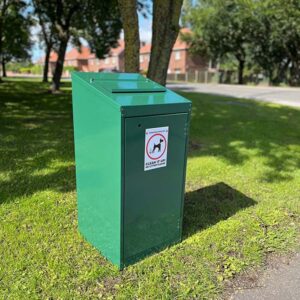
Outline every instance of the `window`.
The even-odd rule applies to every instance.
[[[140,62],[141,64],[144,60],[144,56],[142,55],[140,55]]]
[[[116,62],[116,58],[114,57],[113,56],[111,60],[112,64],[115,64]]]
[[[175,60],[180,60],[180,51],[176,51],[175,54]]]
[[[105,64],[109,64],[110,62],[110,58],[108,57],[104,59],[106,60],[104,62]]]

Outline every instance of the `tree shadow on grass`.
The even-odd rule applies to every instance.
[[[300,110],[293,108],[282,106],[270,105],[249,100],[239,99],[233,101],[231,97],[193,93],[181,93],[186,97],[193,101],[191,125],[190,128],[190,146],[189,157],[210,156],[214,156],[219,157],[227,161],[232,165],[242,165],[248,160],[256,157],[260,159],[260,173],[258,179],[262,182],[277,182],[290,180],[294,178],[296,172],[300,167],[300,153],[299,149],[300,141]]]
[[[257,202],[237,190],[222,182],[199,189],[185,194],[185,202],[183,220],[183,238],[186,238],[196,233],[200,230],[202,230],[215,224],[222,220],[225,220],[239,211],[246,208],[257,204]]]
[[[39,191],[50,190],[61,192],[67,192],[75,189],[75,175],[74,158],[72,112],[71,105],[70,92],[54,95],[45,93],[47,86],[37,82],[6,82],[0,86],[0,203],[15,201],[18,197],[29,196]]]
[[[75,189],[74,153],[71,98],[70,90],[57,95],[53,95],[46,92],[48,86],[37,82],[6,82],[0,86],[0,170],[2,174],[0,178],[0,203],[11,201],[18,197],[49,189],[60,191],[71,191]],[[223,97],[203,94],[191,93],[183,95],[193,100],[193,106],[190,139],[192,146],[188,157],[209,156],[214,156],[223,158],[233,165],[241,165],[254,156],[262,157],[260,180],[269,182],[289,180],[293,178],[295,171],[300,168],[300,155],[297,147],[300,143],[300,110],[287,107],[272,106],[249,101],[227,99]],[[71,83],[67,82],[63,87],[68,89]]]

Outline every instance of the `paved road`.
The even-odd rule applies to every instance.
[[[230,299],[233,300],[300,300],[300,254],[298,254],[287,264],[283,264],[275,269],[271,269],[266,272],[261,278],[257,284],[258,287],[251,289],[241,290],[236,292]]]
[[[300,107],[300,88],[292,88],[270,87],[264,87],[240,86],[236,85],[214,84],[180,83],[170,83],[167,87],[184,91],[199,92],[213,94],[225,95],[240,98],[252,99],[280,104],[296,107]]]

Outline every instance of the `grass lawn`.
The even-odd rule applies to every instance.
[[[64,94],[53,95],[46,93],[46,86],[35,81],[6,81],[0,87],[0,299],[93,299],[97,298],[138,299],[204,299],[217,297],[222,291],[226,282],[244,270],[264,263],[266,256],[273,252],[283,252],[295,249],[299,235],[300,195],[300,110],[232,98],[192,93],[182,93],[193,101],[193,106],[187,176],[184,218],[184,239],[181,243],[149,257],[121,272],[107,261],[78,234],[77,227],[75,180],[70,83],[64,83]]]

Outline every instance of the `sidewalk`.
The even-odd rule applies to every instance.
[[[273,87],[251,86],[228,85],[224,84],[210,84],[188,83],[170,83],[166,85],[172,89],[176,90],[180,90],[186,92],[195,92],[212,94],[221,95],[225,95],[233,97],[259,100],[257,101],[269,102],[295,107],[300,107],[300,88],[280,87]]]
[[[272,268],[268,269],[264,275],[260,278],[256,285],[258,287],[251,289],[239,290],[234,293],[230,298],[232,300],[300,300],[300,254],[299,254],[292,258],[289,264],[283,264],[276,268]]]

